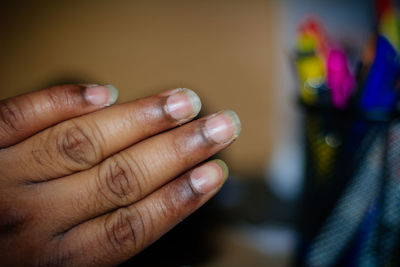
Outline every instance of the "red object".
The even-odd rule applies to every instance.
[[[376,12],[377,18],[379,22],[383,15],[395,7],[395,5],[393,1],[391,0],[374,0]]]

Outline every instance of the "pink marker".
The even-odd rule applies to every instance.
[[[344,51],[339,49],[332,49],[329,53],[327,64],[327,85],[331,90],[333,105],[337,108],[342,109],[346,108],[349,99],[355,89],[355,77],[351,74],[349,69],[346,55]]]

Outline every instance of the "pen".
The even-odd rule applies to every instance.
[[[344,51],[340,49],[332,49],[329,53],[327,64],[327,84],[330,90],[331,90],[332,102],[335,107],[339,109],[343,109],[347,107],[348,101],[355,89],[355,77],[351,74],[348,66],[348,62],[347,57]]]

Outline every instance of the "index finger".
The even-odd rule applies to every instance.
[[[148,137],[177,126],[194,118],[200,110],[201,104],[199,97],[190,89],[175,89],[160,94],[119,105],[64,122],[38,134],[22,143],[9,148],[3,158],[0,150],[0,166],[14,166],[18,164],[18,168],[12,168],[12,173],[9,173],[8,168],[3,168],[4,177],[11,177],[15,181],[22,180],[26,182],[38,182],[60,177],[90,168],[110,156]],[[19,158],[18,163],[13,159]]]
[[[94,111],[114,103],[118,96],[118,92],[114,86],[110,85],[94,85],[62,85],[0,101],[0,148],[2,148],[15,144],[40,131],[64,120]]]

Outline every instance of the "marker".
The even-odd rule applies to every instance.
[[[339,49],[332,49],[329,53],[327,65],[327,84],[331,91],[332,98],[332,102],[335,107],[339,109],[343,109],[347,107],[348,100],[354,92],[356,83],[355,78],[350,72],[348,65],[347,57],[344,51]]]
[[[396,84],[400,74],[400,65],[399,58],[394,47],[390,43],[385,36],[378,36],[376,47],[376,54],[372,65],[368,74],[361,98],[360,104],[360,108],[364,111],[371,114],[389,114],[394,111],[399,97],[399,93],[396,89]]]

